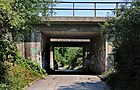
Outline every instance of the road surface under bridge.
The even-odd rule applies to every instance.
[[[86,75],[50,75],[43,78],[44,79],[38,80],[38,81],[27,88],[24,90],[109,90],[109,89],[105,83],[100,80],[101,79],[96,76]]]

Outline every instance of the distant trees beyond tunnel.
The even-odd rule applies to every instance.
[[[59,65],[57,66],[60,67],[67,69],[79,69],[83,67],[83,48],[81,47],[54,47],[54,58],[55,62]]]

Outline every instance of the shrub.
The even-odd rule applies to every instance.
[[[110,19],[105,23],[106,31],[107,29],[110,34],[110,36],[114,35],[114,42],[113,40],[114,49],[114,53],[113,53],[115,61],[115,73],[112,73],[107,76],[106,81],[111,88],[113,90],[140,90],[140,17],[140,2],[136,2],[129,5],[127,4],[121,8],[118,12],[118,16]]]
[[[17,59],[15,63],[19,64],[19,65],[23,66],[27,69],[34,71],[41,74],[42,75],[46,74],[46,71],[39,66],[39,64],[30,60],[24,59]]]
[[[45,70],[41,68],[38,64],[32,61],[24,59],[18,58],[20,59],[17,59],[14,63],[10,62],[8,62],[8,61],[0,65],[0,70],[2,66],[3,71],[4,69],[3,74],[0,74],[2,77],[0,78],[2,82],[0,84],[0,90],[23,90],[24,87],[28,85],[29,85],[29,83],[37,79],[42,77],[43,75],[47,75],[46,74]],[[5,68],[4,67],[4,66],[10,66]]]
[[[113,88],[117,87],[117,85],[119,81],[118,73],[114,67],[110,68],[106,71],[100,75],[100,78],[108,84],[111,90],[115,90]]]
[[[8,70],[8,66],[4,64],[4,63],[0,61],[0,85],[2,83],[6,83],[7,81]]]

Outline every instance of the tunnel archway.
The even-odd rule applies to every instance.
[[[70,46],[77,47],[84,47],[84,54],[88,54],[89,53],[91,54],[90,65],[90,71],[97,73],[102,73],[106,68],[106,59],[107,55],[106,44],[106,34],[102,33],[101,29],[100,31],[100,27],[99,23],[103,23],[104,22],[104,18],[99,18],[81,17],[61,17],[61,21],[59,17],[53,17],[51,21],[51,26],[41,25],[38,26],[38,30],[39,28],[42,34],[42,50],[45,48],[47,48],[46,55],[47,53],[46,59],[47,57],[47,61],[44,62],[48,62],[47,69],[45,70],[51,70],[50,65],[50,57],[54,57],[50,54],[51,47],[59,46],[64,47]],[[81,41],[85,39],[86,39],[90,40],[87,42]],[[51,40],[53,39],[58,39],[55,41]],[[68,39],[63,41],[62,39]],[[75,41],[77,40],[82,40],[80,41]],[[45,63],[44,66],[46,67]],[[70,39],[72,40],[67,40]]]
[[[99,24],[103,23],[105,20],[105,18],[100,17],[96,18],[90,17],[52,17],[51,20],[51,26],[50,26],[43,24],[39,24],[35,26],[35,32],[31,33],[29,41],[19,44],[19,49],[21,49],[21,54],[27,58],[29,58],[36,61],[41,67],[45,68],[47,72],[50,72],[51,71],[50,64],[50,56],[51,46],[53,45],[54,41],[50,40],[53,39],[58,39],[56,40],[63,39],[76,39],[80,40],[82,41],[78,41],[72,40],[70,42],[66,41],[63,41],[55,42],[57,45],[64,46],[69,46],[80,47],[84,47],[84,51],[83,49],[85,56],[89,53],[91,54],[90,65],[90,70],[93,72],[101,74],[103,72],[108,68],[110,63],[108,57],[112,50],[112,46],[108,44],[110,44],[107,40],[108,35],[106,34],[100,29],[101,27]],[[88,39],[89,40],[87,43],[81,40]]]
[[[93,37],[91,38],[83,38],[77,39],[79,38],[73,39],[75,38],[70,39],[72,38],[69,39],[65,37],[66,38],[59,38],[61,37],[55,38],[47,37],[48,35],[44,33],[43,32],[45,39],[44,37],[42,45],[44,46],[44,47],[46,51],[45,50],[46,55],[45,57],[46,59],[43,64],[45,65],[43,65],[48,73],[54,71],[54,69],[52,68],[54,64],[54,56],[53,52],[54,54],[53,48],[56,47],[83,47],[83,63],[85,62],[86,56],[86,55],[90,53],[91,54],[90,59],[90,63],[89,67],[90,67],[88,71],[91,71],[93,73],[102,73],[105,69],[105,44],[104,37],[99,35],[101,34],[98,32],[97,34],[93,34]],[[42,57],[44,57],[43,55]],[[50,33],[49,34],[50,36]]]

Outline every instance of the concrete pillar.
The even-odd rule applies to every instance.
[[[46,40],[46,48],[45,46],[46,50],[46,53],[45,51],[46,55],[46,57],[45,64],[46,64],[45,67],[47,68],[45,68],[48,73],[50,70],[50,40],[49,36]]]
[[[107,33],[106,35],[106,53],[105,51],[106,55],[106,58],[105,56],[106,60],[106,66],[105,70],[106,70],[112,67],[113,65],[114,67],[114,56],[112,55],[113,51],[113,43],[111,43],[115,40],[114,39],[113,37],[109,39],[107,39],[109,37]]]
[[[99,35],[97,36],[96,37],[91,39],[90,50],[91,55],[92,53],[91,60],[91,66],[90,64],[91,68],[91,71],[96,73],[100,73],[99,74],[105,71],[105,40],[104,36]]]
[[[51,45],[50,50],[50,67],[53,71],[54,69],[54,57],[53,54],[54,56],[53,51],[53,47]]]
[[[46,35],[42,33],[42,44],[41,42],[42,46],[41,44],[42,48],[42,66],[46,71],[47,72],[51,71],[50,70],[50,38],[46,36]]]
[[[97,62],[97,58],[95,57],[96,55],[96,47],[95,40],[96,39],[92,38],[90,40],[90,52],[92,55],[91,54],[91,59],[90,70],[95,73],[97,73],[96,68],[98,63]]]
[[[106,33],[105,38],[105,70],[109,69],[106,67],[108,67],[107,63],[108,65],[107,57],[108,59],[108,55],[107,51],[108,53],[107,47],[108,49],[108,42],[107,41],[108,35]]]
[[[85,62],[87,55],[87,51],[88,53],[87,48],[87,46],[84,46],[83,51],[83,69],[85,69],[85,63],[87,62]]]
[[[89,53],[90,55],[90,50],[89,45],[87,45],[85,46],[83,52],[84,50],[83,54],[84,52],[83,56],[84,55],[83,68],[85,72],[85,73],[89,73],[91,71],[90,68],[90,61],[91,61],[89,57],[90,57]]]

